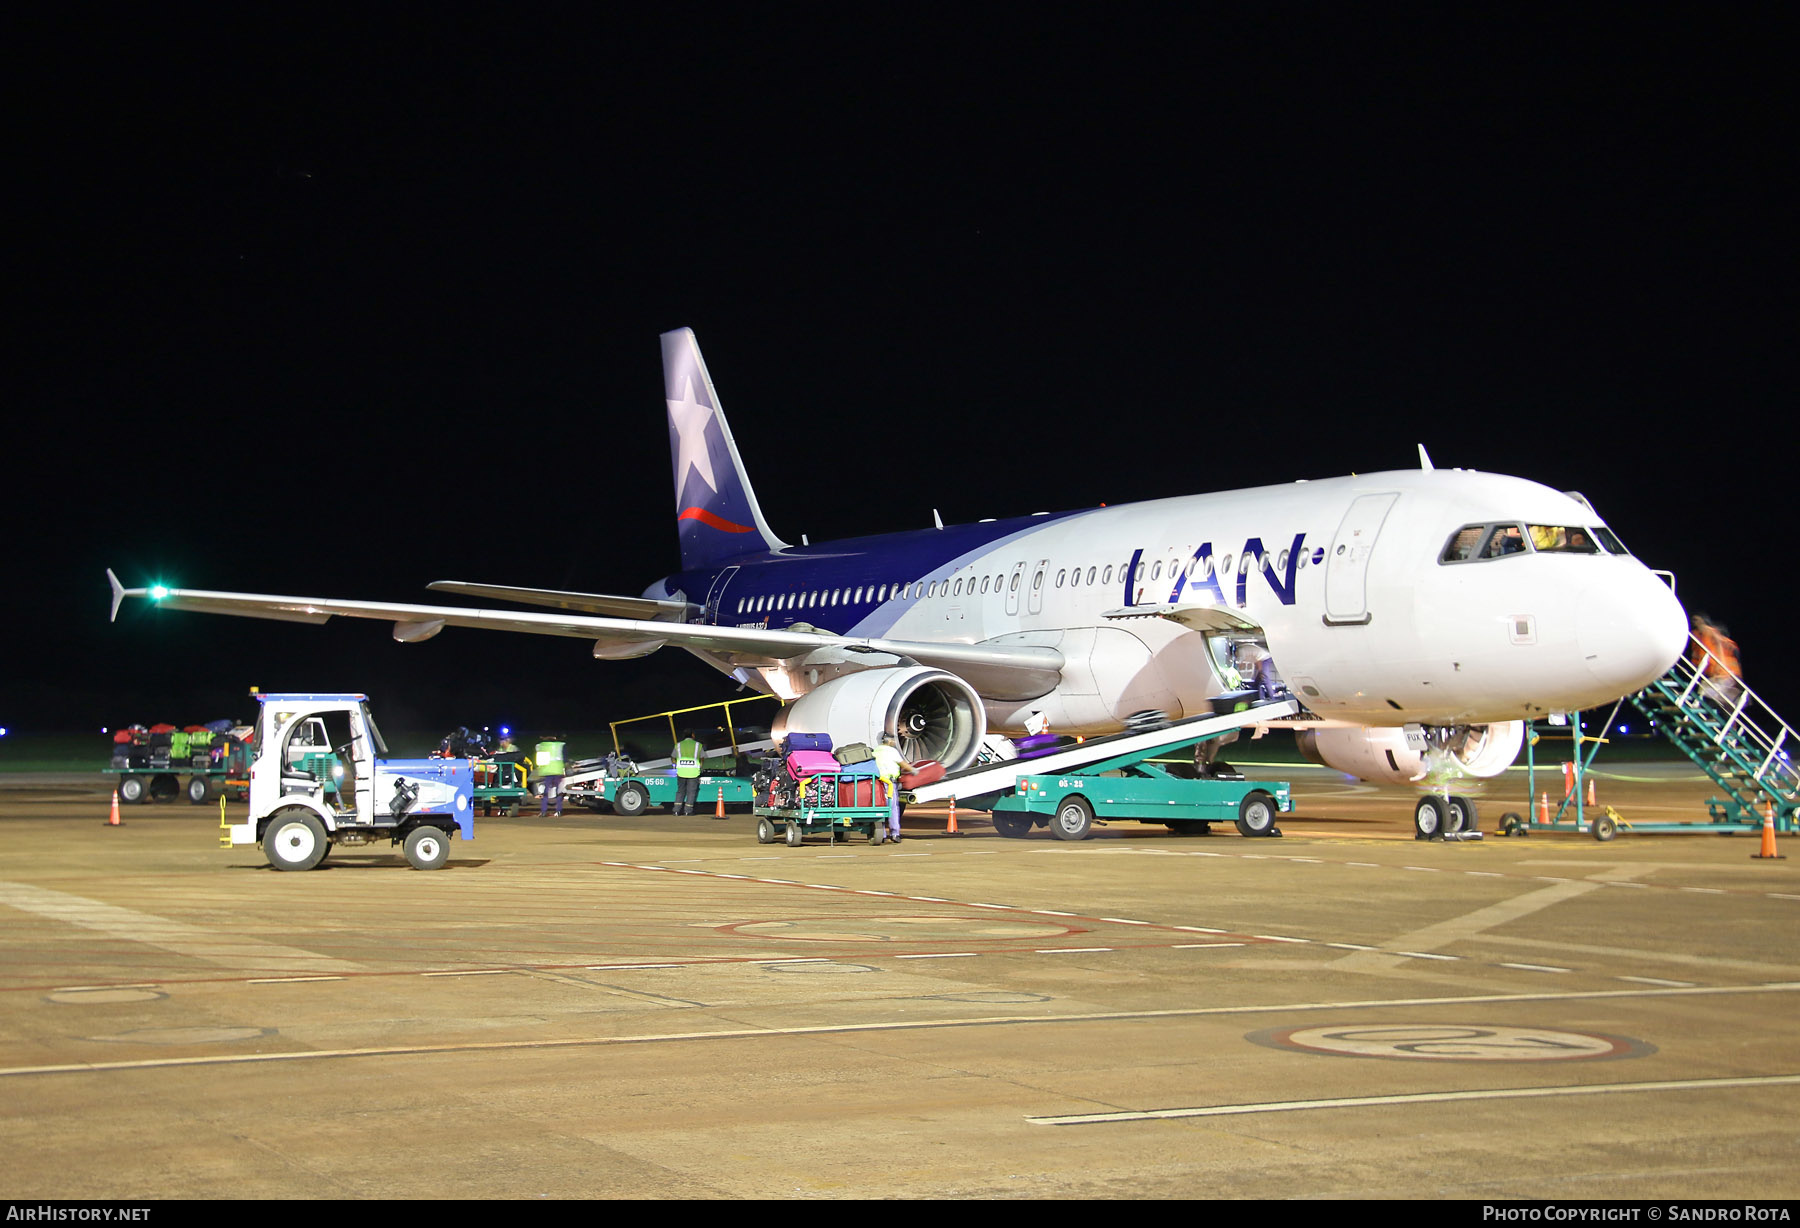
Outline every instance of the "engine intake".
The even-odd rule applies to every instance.
[[[822,684],[787,707],[776,720],[774,732],[778,738],[797,731],[828,733],[836,746],[858,741],[874,744],[883,732],[895,733],[900,754],[909,761],[937,760],[950,772],[972,764],[986,731],[984,702],[966,681],[942,670],[915,666],[866,670]]]

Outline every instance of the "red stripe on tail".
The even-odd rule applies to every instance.
[[[691,507],[681,511],[678,515],[678,520],[695,519],[712,528],[731,533],[747,533],[755,531],[753,527],[739,525],[724,519],[702,508]]]

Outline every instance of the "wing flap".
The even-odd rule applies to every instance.
[[[456,581],[437,581],[428,585],[427,589],[486,599],[496,599],[619,618],[652,619],[659,617],[683,618],[694,608],[684,601],[539,589]]]

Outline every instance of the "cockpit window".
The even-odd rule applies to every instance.
[[[1629,552],[1620,539],[1608,528],[1604,526],[1598,526],[1593,529],[1594,534],[1609,553],[1621,556],[1628,556]]]
[[[1485,539],[1485,525],[1471,525],[1458,530],[1444,550],[1440,561],[1446,563],[1466,561],[1474,557],[1478,549]]]
[[[1529,525],[1529,531],[1533,547],[1539,552],[1562,553],[1597,554],[1600,550],[1591,530],[1582,527],[1543,525]]]
[[[1492,525],[1480,556],[1484,559],[1496,558],[1526,552],[1525,540],[1517,524]]]
[[[1440,557],[1441,563],[1454,563],[1490,559],[1528,552],[1529,547],[1522,527],[1515,522],[1466,525],[1455,533]]]

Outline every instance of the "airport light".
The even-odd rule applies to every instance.
[[[168,596],[170,591],[167,586],[160,584],[151,585],[149,592],[152,600],[160,601]]]

